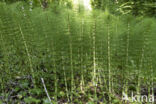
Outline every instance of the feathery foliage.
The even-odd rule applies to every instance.
[[[155,71],[156,65],[155,59],[156,55],[155,41],[156,37],[156,19],[151,17],[135,17],[132,15],[127,15],[117,16],[112,14],[107,10],[104,11],[96,10],[89,13],[85,12],[77,13],[70,9],[65,7],[61,8],[59,7],[54,9],[53,7],[45,9],[38,7],[30,10],[28,5],[23,2],[18,2],[7,6],[5,3],[0,3],[0,82],[0,101],[6,103],[25,103],[36,104],[40,103],[47,104],[48,100],[40,78],[44,78],[45,83],[50,97],[51,97],[53,103],[90,103],[117,104],[122,102],[121,100],[122,92],[132,91],[139,94],[143,93],[142,89],[148,89],[147,93],[152,93],[156,83],[154,83],[156,79],[155,77],[156,73]]]

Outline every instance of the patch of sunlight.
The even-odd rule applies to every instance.
[[[79,9],[79,0],[74,0],[72,1],[73,5],[73,10],[77,13]]]
[[[91,1],[89,0],[83,0],[83,4],[86,9],[91,10],[92,10],[91,3]]]
[[[86,10],[90,10],[91,12],[92,9],[91,4],[91,0],[73,0],[73,4],[74,8],[78,8],[80,6],[78,5],[83,5]]]
[[[78,5],[79,4],[79,0],[73,0],[73,5]]]

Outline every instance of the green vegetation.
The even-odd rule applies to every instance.
[[[111,12],[116,13],[117,13],[117,11],[122,14],[128,14],[126,13],[132,14],[136,16],[141,15],[156,16],[155,14],[156,10],[156,7],[155,0],[92,0],[92,4],[94,8],[99,8],[104,10],[107,6],[109,8]]]
[[[156,41],[156,20],[153,14],[154,10],[147,14],[148,9],[140,11],[140,7],[138,10],[138,14],[136,16],[134,8],[129,7],[127,2],[135,2],[133,1],[128,1],[119,3],[115,6],[114,2],[108,2],[108,6],[104,5],[102,7],[98,6],[98,0],[91,1],[94,8],[100,8],[90,11],[85,11],[81,10],[73,11],[71,1],[66,2],[60,0],[53,4],[50,0],[48,2],[48,6],[44,6],[37,1],[32,5],[22,1],[22,2],[11,3],[7,0],[0,3],[0,104],[55,104],[71,103],[76,104],[126,104],[126,102],[122,101],[122,94],[123,92],[129,95],[133,92],[139,95],[147,95],[152,94],[156,96],[156,69],[155,71],[156,65],[156,47],[155,49]],[[110,9],[109,3],[113,4],[117,11]],[[127,10],[127,7],[131,8],[131,10]],[[136,101],[134,104],[138,104]]]

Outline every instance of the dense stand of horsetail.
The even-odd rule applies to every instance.
[[[12,3],[6,0],[0,2],[0,104],[150,104],[155,102],[156,90],[156,47],[155,49],[156,41],[156,20],[154,16],[148,15],[149,16],[141,15],[135,15],[129,12],[123,11],[124,7],[127,8],[128,3],[119,6],[118,10],[113,12],[109,10],[110,6],[104,5],[105,1],[109,0],[104,0],[100,3],[106,7],[104,9],[98,8],[99,9],[94,8],[98,2],[93,2],[89,5],[89,0],[80,3],[84,0],[76,0],[72,5],[72,0],[63,1],[59,0],[39,0],[27,2],[23,1]],[[120,1],[115,0],[113,5],[119,5]]]

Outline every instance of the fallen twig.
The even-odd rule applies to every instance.
[[[50,102],[50,104],[52,104],[51,99],[49,95],[45,85],[44,80],[45,79],[41,78],[42,83],[44,87],[44,89]]]

